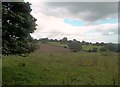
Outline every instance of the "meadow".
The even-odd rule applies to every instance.
[[[118,83],[118,54],[114,52],[77,52],[75,53],[68,50],[70,49],[59,46],[52,45],[53,43],[51,44],[42,44],[42,47],[40,44],[40,49],[37,50],[33,53],[26,57],[17,56],[13,55],[9,56],[3,56],[2,61],[2,84],[5,85],[117,85]]]

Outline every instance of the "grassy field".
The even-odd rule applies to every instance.
[[[82,46],[83,50],[92,50],[93,46],[94,47],[98,48],[98,52],[99,50],[102,46],[98,46],[88,45],[84,45]]]
[[[98,48],[98,52],[99,50],[102,46],[98,46],[88,45],[82,45],[83,50],[87,50],[85,51],[89,50],[92,50],[93,46],[94,47]],[[55,43],[57,42],[49,42],[48,44],[56,46],[65,47],[65,46],[68,47],[68,45],[66,44],[62,44],[59,42]]]
[[[13,56],[3,56],[3,61],[2,59],[3,65],[3,85],[111,85],[118,84],[118,57],[117,53],[102,53],[98,52],[94,53],[84,52],[73,53],[69,51],[67,52],[61,52],[58,48],[57,47],[58,51],[53,52],[52,53],[50,49],[49,52],[41,51],[42,49],[42,48],[31,54],[27,57]],[[68,49],[66,48],[62,49],[61,48],[60,50]],[[53,51],[55,48],[51,50]]]

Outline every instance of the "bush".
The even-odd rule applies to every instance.
[[[74,52],[81,51],[82,50],[82,46],[79,42],[75,41],[73,41],[68,44],[68,45],[70,49]]]
[[[98,48],[97,47],[93,47],[92,50],[92,52],[97,52],[98,50]]]
[[[102,56],[108,56],[108,54],[106,53],[101,53]]]
[[[99,48],[100,52],[107,52],[108,50],[108,48],[104,46],[105,47],[101,47],[100,50]]]
[[[72,51],[75,53],[78,51],[74,50]]]
[[[118,45],[116,44],[109,43],[107,47],[109,51],[116,52],[118,51]]]
[[[64,48],[67,48],[67,46],[64,46]]]
[[[86,51],[88,52],[92,52],[90,48],[89,50]]]

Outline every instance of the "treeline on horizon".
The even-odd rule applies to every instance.
[[[67,37],[63,37],[63,38],[59,40],[55,39],[43,38],[37,39],[39,40],[35,39],[33,40],[39,42],[43,43],[54,42],[58,42],[62,44],[64,44],[68,45],[63,47],[66,48],[68,47],[69,48],[74,52],[81,51],[94,52],[98,52],[98,50],[101,52],[120,52],[120,44],[116,43],[112,43],[98,42],[95,43],[83,41],[79,41],[75,39],[71,40],[68,40]],[[94,48],[87,50],[83,50],[82,47],[83,45],[87,45],[85,46],[89,45],[87,46],[92,45],[93,47]],[[99,50],[97,47],[97,46],[101,46]]]

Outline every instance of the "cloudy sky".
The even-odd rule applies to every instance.
[[[33,37],[37,39],[42,38],[47,38],[45,37],[56,39],[60,39],[64,37],[66,37],[71,40],[75,38],[76,39],[81,41],[83,40],[91,42],[111,42],[115,43],[118,42],[118,3],[116,2],[40,2],[40,0],[26,0],[24,1],[28,1],[31,3],[32,13],[31,13],[37,20],[36,24],[37,23],[38,24],[37,29],[32,35],[31,33],[32,37]]]

